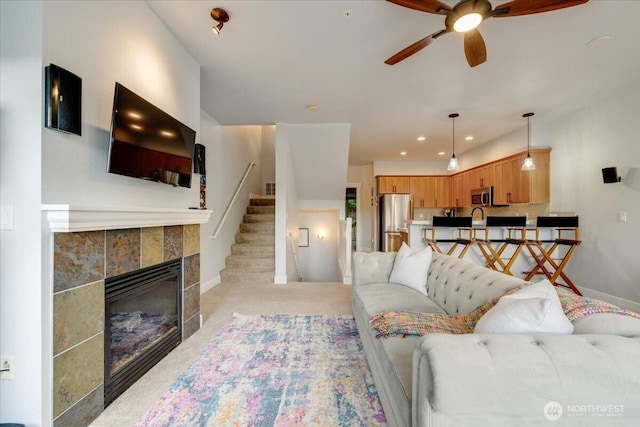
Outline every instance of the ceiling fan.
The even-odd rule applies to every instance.
[[[452,7],[437,0],[386,0],[392,3],[416,10],[445,16],[445,28],[434,33],[416,42],[397,53],[385,61],[386,64],[393,65],[405,59],[426,47],[441,36],[453,31],[464,33],[464,48],[467,61],[472,68],[486,61],[486,48],[484,40],[477,28],[484,20],[493,17],[499,18],[526,15],[556,10],[586,3],[589,0],[514,0],[500,5],[493,9],[489,0],[462,0]]]

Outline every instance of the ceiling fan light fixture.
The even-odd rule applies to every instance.
[[[527,118],[527,155],[521,168],[521,170],[526,171],[532,171],[536,169],[534,162],[530,154],[530,117],[534,115],[534,113],[526,113],[522,116]]]
[[[483,16],[479,13],[475,12],[471,12],[460,17],[454,22],[453,27],[456,32],[466,32],[478,27],[483,20]]]
[[[458,161],[455,154],[455,118],[460,116],[458,113],[451,113],[448,117],[452,119],[452,129],[453,127],[452,136],[452,156],[447,167],[447,171],[458,171],[460,168]]]

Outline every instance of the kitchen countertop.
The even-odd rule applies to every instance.
[[[419,225],[432,226],[432,220],[422,219],[418,220],[409,220],[405,222],[410,225],[421,226]],[[485,228],[487,222],[483,220],[472,220],[472,228]],[[525,223],[527,227],[536,226],[536,220],[529,220]],[[508,228],[506,227],[500,227],[503,228]]]

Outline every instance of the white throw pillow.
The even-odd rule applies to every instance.
[[[432,252],[430,246],[416,252],[413,252],[409,246],[404,241],[396,256],[389,280],[392,283],[397,283],[415,289],[423,294],[427,295],[426,283],[427,281],[427,275],[432,256]]]
[[[481,317],[475,327],[474,333],[545,333],[568,334],[573,333],[573,325],[565,315],[556,291],[547,279],[526,287],[512,294],[500,298],[497,304]]]

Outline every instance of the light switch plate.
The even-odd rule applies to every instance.
[[[627,220],[627,215],[626,211],[619,211],[618,214],[618,221],[621,222],[626,222]]]

